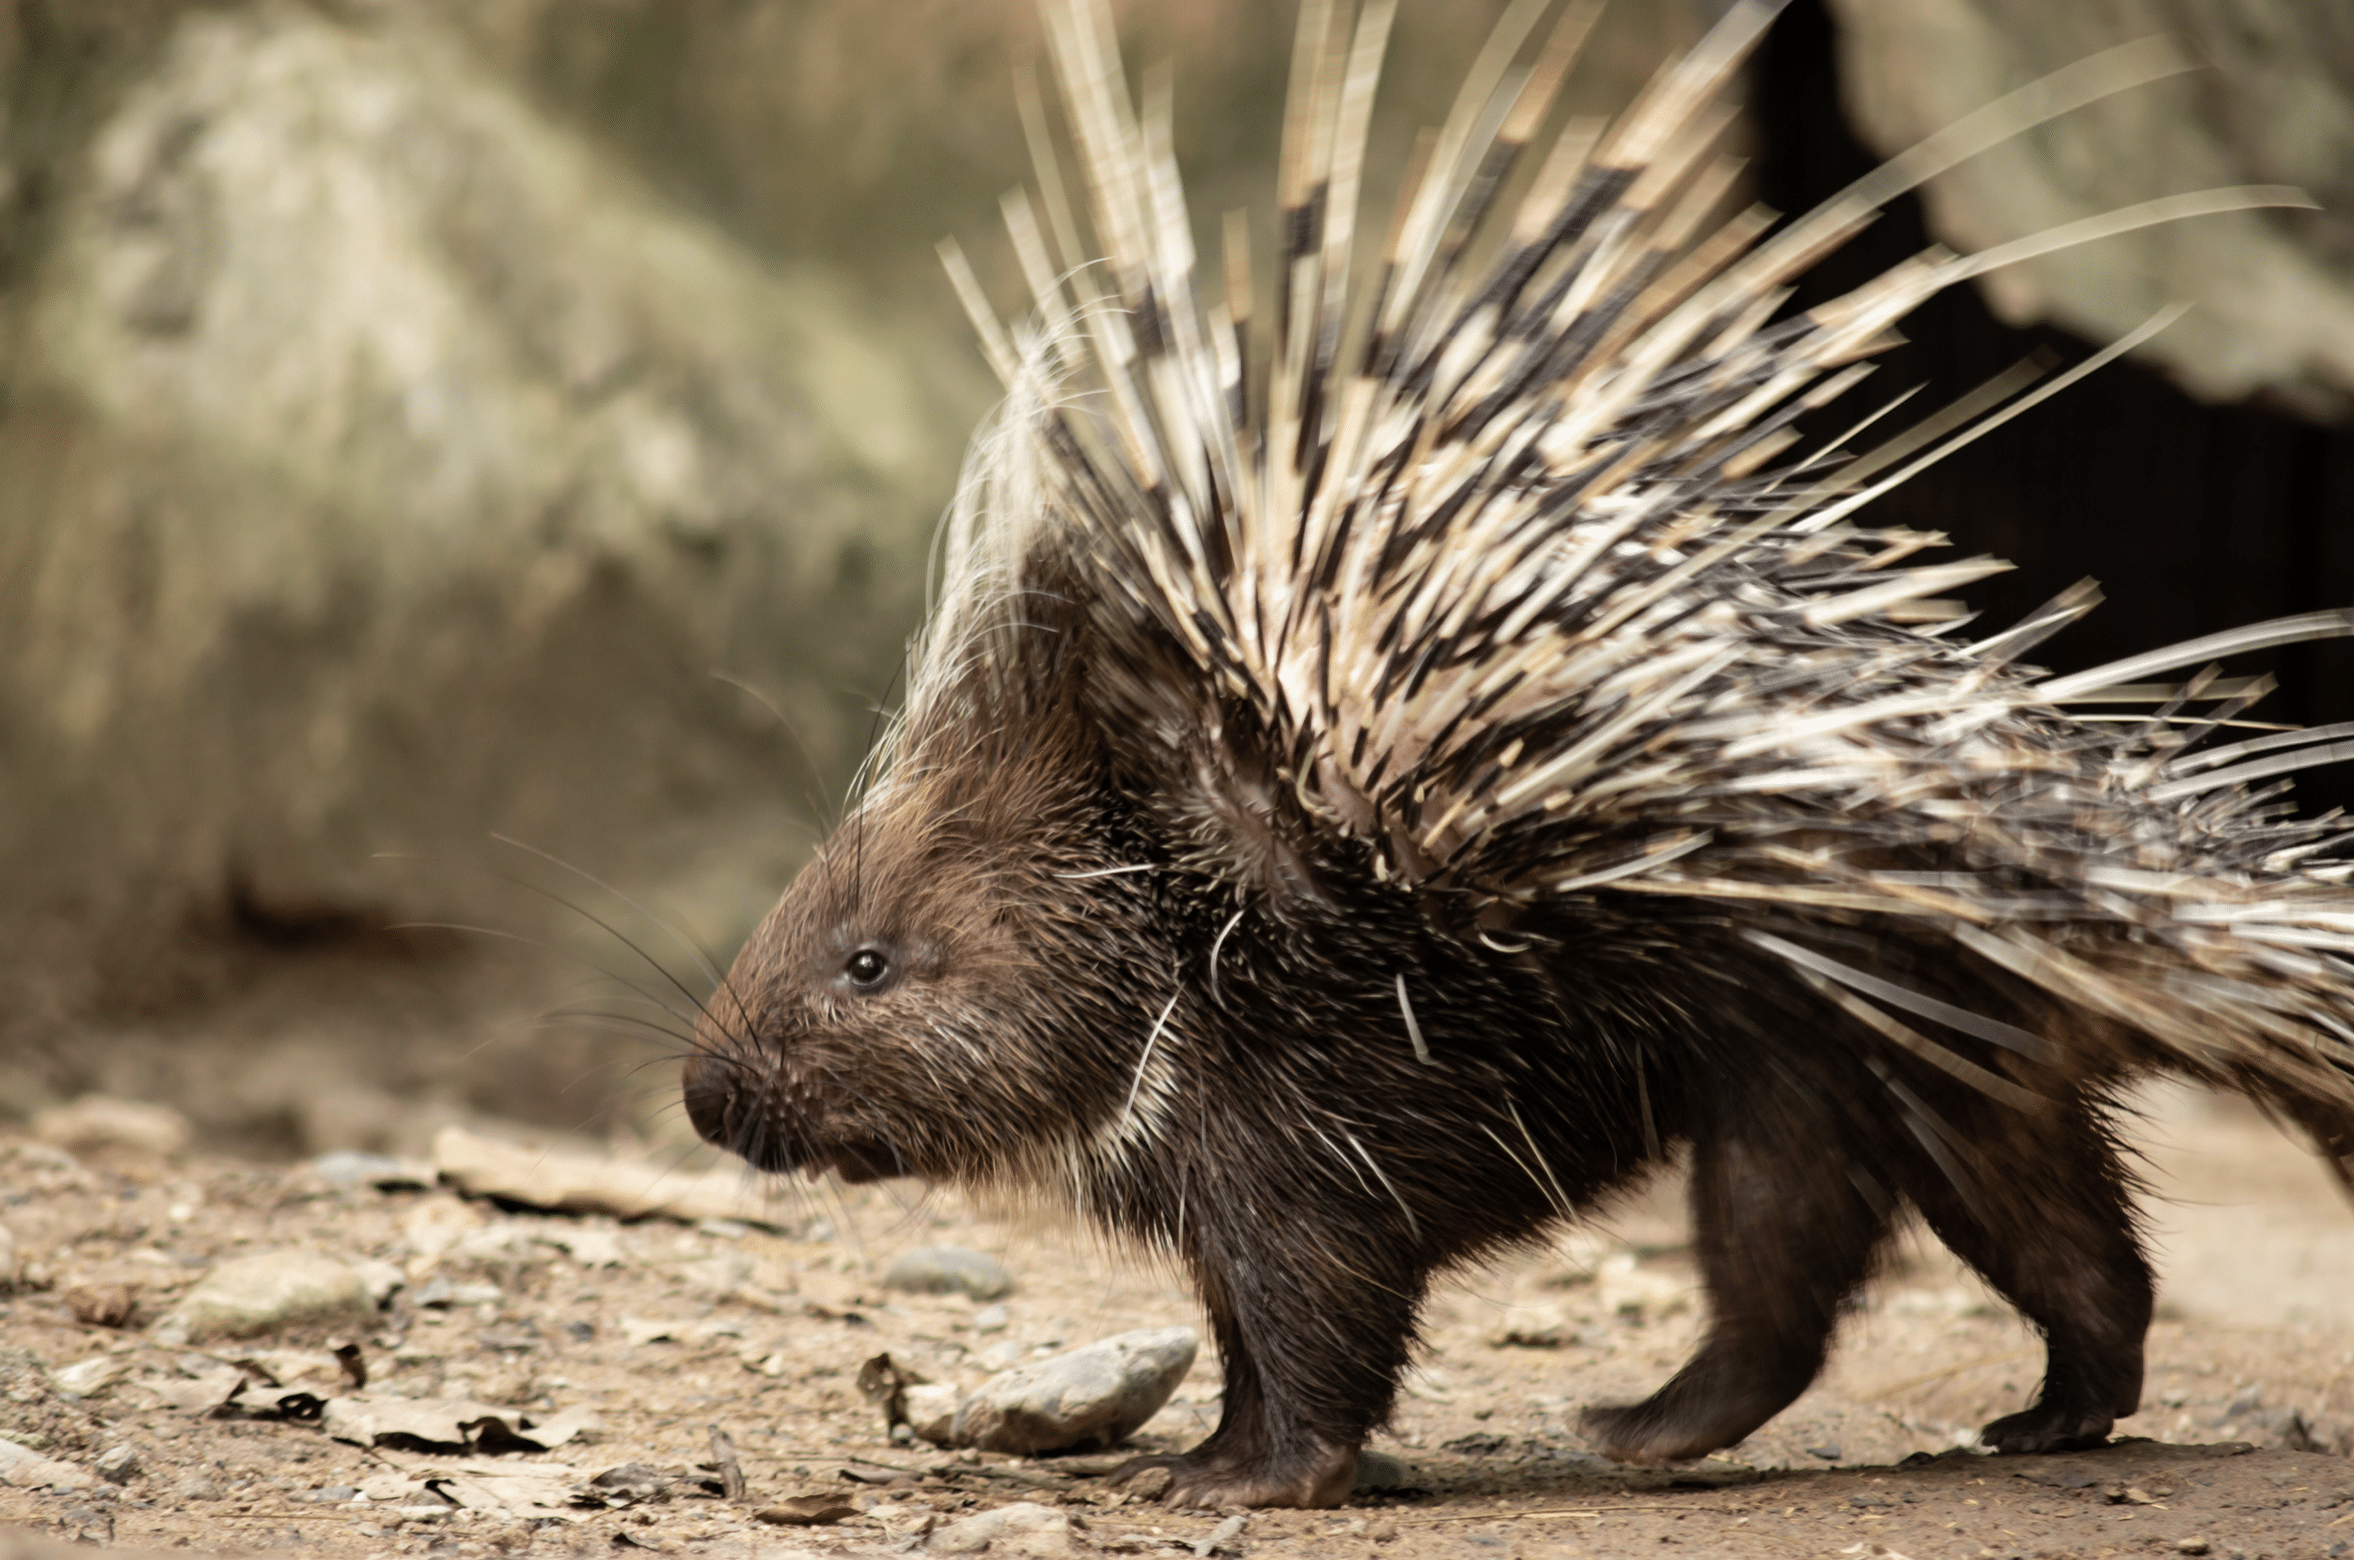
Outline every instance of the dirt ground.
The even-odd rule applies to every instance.
[[[124,1153],[80,1158],[0,1132],[0,1214],[34,1285],[0,1301],[0,1435],[85,1471],[128,1447],[137,1471],[66,1493],[0,1486],[0,1560],[59,1553],[60,1543],[314,1555],[579,1553],[634,1547],[732,1558],[943,1549],[955,1520],[1020,1501],[1064,1518],[998,1539],[994,1550],[1370,1557],[1618,1555],[1678,1544],[1722,1554],[1997,1557],[2113,1554],[2342,1555],[2354,1534],[2354,1223],[2310,1160],[2240,1108],[2167,1093],[2151,1102],[2152,1233],[2164,1279],[2145,1406],[2108,1449],[2001,1460],[1961,1450],[1975,1426],[2026,1401],[2041,1368],[2034,1338],[1938,1250],[1916,1241],[1858,1310],[1816,1389],[1734,1452],[1666,1474],[1619,1471],[1585,1452],[1571,1422],[1579,1405],[1642,1394],[1675,1367],[1699,1326],[1672,1187],[1543,1256],[1452,1282],[1432,1305],[1427,1354],[1380,1449],[1404,1461],[1405,1486],[1326,1512],[1181,1513],[1106,1486],[1107,1458],[1021,1460],[894,1443],[856,1383],[861,1364],[881,1352],[922,1374],[971,1386],[1006,1364],[1131,1328],[1200,1320],[1182,1284],[1073,1236],[1012,1229],[906,1188],[781,1192],[772,1228],[572,1217],[505,1210],[439,1190],[328,1186],[306,1168]],[[372,1395],[499,1404],[520,1420],[586,1409],[595,1427],[548,1452],[362,1450],[307,1419],[205,1403],[207,1372],[251,1358],[286,1386],[348,1391],[318,1332],[191,1349],[159,1340],[155,1324],[176,1296],[222,1259],[279,1248],[398,1266],[408,1284],[356,1341]],[[974,1301],[886,1291],[876,1277],[902,1249],[948,1242],[997,1253],[1018,1281],[999,1318]],[[1215,1423],[1218,1371],[1206,1354],[1135,1447],[1181,1449]],[[758,1514],[812,1494],[849,1513],[820,1526],[773,1526]],[[748,1488],[729,1501],[712,1469],[712,1426],[732,1438]],[[78,1321],[113,1284],[135,1308],[121,1327]],[[8,1364],[14,1349],[81,1391],[62,1397]]]

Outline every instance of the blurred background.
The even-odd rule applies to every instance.
[[[1019,294],[996,203],[1028,170],[1014,82],[1040,52],[1031,0],[3,0],[0,19],[0,1117],[100,1092],[172,1104],[214,1146],[275,1158],[345,1147],[415,1153],[444,1121],[492,1117],[603,1136],[677,1134],[664,1014],[707,985],[825,829],[893,688],[965,437],[994,394],[932,249],[956,234],[1006,310]],[[1998,623],[2091,574],[2111,603],[2048,652],[2064,668],[2268,616],[2354,602],[2354,18],[2344,0],[1794,0],[1747,78],[1752,195],[1795,212],[1950,120],[2041,74],[2128,39],[2167,32],[2205,66],[2034,130],[1900,203],[1801,291],[1801,308],[1936,240],[1967,251],[2164,193],[2249,182],[2300,184],[2326,209],[2202,219],[2003,272],[1919,315],[1874,387],[1957,395],[2030,353],[2077,361],[2177,298],[2198,307],[2146,350],[1991,436],[1866,516],[1935,530],[2021,565],[1972,593]],[[1120,4],[1131,65],[1170,62],[1196,220],[1248,205],[1265,236],[1292,15],[1257,0]],[[1369,196],[1379,209],[1417,125],[1436,122],[1500,6],[1492,0],[1403,0],[1383,84]],[[1714,0],[1617,0],[1576,72],[1565,112],[1608,112],[1722,9]],[[2354,654],[2341,642],[2280,653],[2273,719],[2354,719]],[[2310,807],[2354,801],[2354,778],[2321,771],[2299,782]]]

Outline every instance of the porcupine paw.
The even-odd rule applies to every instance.
[[[1740,1437],[1720,1435],[1711,1427],[1696,1427],[1663,1410],[1656,1399],[1635,1404],[1593,1407],[1581,1412],[1579,1426],[1605,1456],[1620,1463],[1654,1466],[1700,1458]]]
[[[1134,1458],[1113,1472],[1110,1481],[1116,1485],[1150,1469],[1167,1469],[1171,1478],[1162,1500],[1171,1507],[1212,1508],[1234,1505],[1257,1507],[1332,1507],[1344,1502],[1355,1486],[1356,1447],[1318,1447],[1292,1456],[1249,1458],[1211,1454],[1154,1455]]]
[[[2031,1408],[1993,1421],[1980,1431],[1981,1441],[1997,1453],[2014,1454],[2076,1450],[2105,1444],[2115,1419],[2111,1412],[2101,1408],[2039,1403]]]

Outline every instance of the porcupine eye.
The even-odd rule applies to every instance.
[[[852,954],[845,965],[845,973],[855,987],[870,990],[881,984],[889,972],[889,963],[881,953],[871,948],[861,948]]]

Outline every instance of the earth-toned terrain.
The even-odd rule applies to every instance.
[[[745,1188],[755,1218],[639,1219],[545,1212],[385,1175],[338,1184],[315,1165],[263,1166],[118,1143],[62,1148],[21,1132],[0,1136],[0,1273],[0,1439],[0,1543],[10,1560],[93,1542],[129,1549],[338,1555],[581,1553],[632,1547],[723,1556],[914,1552],[1551,1556],[1658,1553],[1660,1544],[1759,1555],[2345,1554],[2354,1528],[2354,1224],[2313,1163],[2238,1108],[2162,1093],[2147,1124],[2153,1237],[2165,1278],[2145,1406],[2108,1449],[2061,1456],[2000,1459],[1962,1450],[1975,1426],[2024,1402],[2041,1369],[2037,1341],[1938,1249],[1916,1240],[1858,1310],[1818,1386],[1742,1447],[1684,1470],[1618,1470],[1589,1454],[1573,1426],[1580,1405],[1644,1393],[1680,1361],[1700,1325],[1672,1186],[1540,1255],[1450,1283],[1430,1306],[1429,1347],[1378,1450],[1398,1461],[1346,1509],[1315,1512],[1177,1512],[1104,1478],[1127,1451],[1023,1459],[894,1439],[860,1372],[882,1354],[904,1375],[970,1388],[1000,1370],[1131,1329],[1200,1322],[1181,1281],[1080,1235],[1010,1226],[916,1188]],[[362,1276],[380,1307],[238,1341],[184,1342],[184,1295],[225,1262],[270,1251],[332,1258]],[[882,1276],[906,1249],[948,1244],[995,1255],[1014,1279],[1003,1299],[903,1292]],[[1130,1447],[1179,1450],[1216,1422],[1219,1374],[1207,1352]],[[354,1444],[395,1419],[425,1433]],[[732,1497],[720,1447],[735,1456],[743,1489]]]

